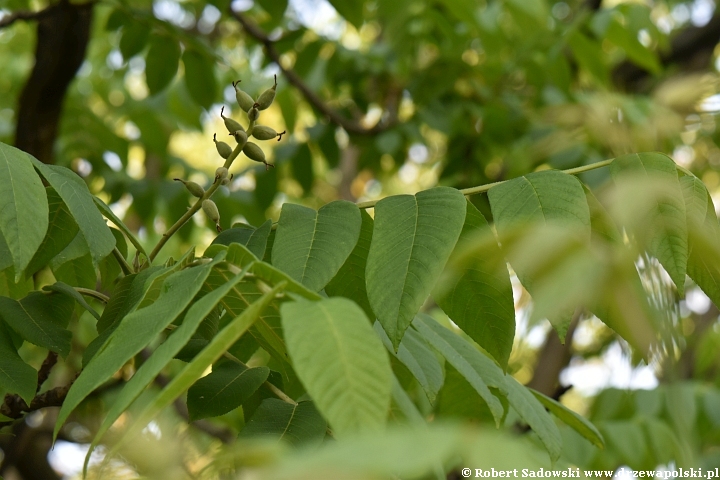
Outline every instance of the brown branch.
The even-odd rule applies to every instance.
[[[53,388],[41,394],[36,395],[28,406],[26,402],[17,394],[7,394],[2,405],[0,405],[0,413],[10,418],[17,419],[21,418],[24,414],[44,408],[61,406],[70,388],[79,374],[73,380],[66,385]],[[12,421],[0,422],[0,428],[15,423]]]
[[[45,359],[42,364],[38,373],[38,377],[36,393],[39,392],[42,385],[47,379],[53,366],[57,363],[58,355],[56,352],[49,351]]]
[[[358,122],[348,119],[325,103],[315,92],[310,89],[295,71],[284,67],[280,60],[280,55],[275,47],[275,42],[268,37],[262,30],[243,15],[231,10],[231,14],[243,27],[248,34],[263,44],[266,53],[279,68],[290,84],[296,87],[313,107],[326,116],[333,122],[345,129],[349,134],[366,135],[375,135],[395,126],[398,122],[396,108],[389,108],[389,115],[385,122],[381,119],[374,127],[366,128]]]
[[[0,20],[0,29],[8,27],[18,20],[28,21],[29,20],[38,20],[48,14],[49,7],[45,9],[40,11],[18,11],[5,16]]]

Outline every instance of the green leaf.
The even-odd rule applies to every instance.
[[[395,351],[390,340],[379,322],[375,322],[373,328],[391,354],[407,367],[423,389],[431,403],[435,402],[438,392],[442,388],[444,381],[443,367],[433,351],[418,333],[411,329],[407,330],[397,351]]]
[[[413,320],[413,325],[424,339],[444,356],[453,367],[462,374],[487,404],[498,426],[499,426],[504,416],[504,409],[499,399],[491,393],[488,386],[499,388],[505,383],[503,372],[498,365],[462,338],[440,325],[427,315],[420,314]]]
[[[337,297],[314,302],[306,301],[287,302],[281,305],[282,324],[291,360],[299,379],[337,435],[342,436],[354,431],[381,430],[385,424],[390,404],[392,374],[389,360],[382,344],[373,331],[363,311],[350,300]]]
[[[334,7],[337,12],[357,29],[360,29],[364,21],[363,6],[365,1],[361,0],[330,0],[330,4]]]
[[[11,256],[17,282],[40,245],[48,229],[48,206],[46,194],[40,179],[33,170],[30,155],[6,144],[0,142],[0,178],[4,179],[0,183],[0,230],[5,240]]]
[[[86,470],[91,453],[102,439],[104,434],[120,416],[172,359],[188,342],[202,321],[218,304],[225,295],[239,282],[245,277],[247,270],[243,271],[204,296],[192,305],[184,317],[181,325],[173,331],[169,338],[156,349],[153,353],[140,367],[123,389],[113,404],[93,440],[86,456],[84,469]],[[127,286],[123,286],[119,283],[117,288],[106,309],[116,308],[111,301],[120,293],[116,290],[122,288],[121,292],[129,290],[131,282],[126,282]]]
[[[156,301],[147,307],[138,309],[125,317],[89,362],[70,389],[59,414],[54,433],[55,437],[66,419],[82,400],[96,388],[109,378],[130,359],[139,352],[172,322],[189,304],[200,289],[215,264],[223,259],[223,254],[209,263],[201,266],[180,271],[169,276],[163,284],[163,288]]]
[[[211,365],[247,331],[260,314],[275,298],[278,293],[282,291],[284,285],[280,284],[267,292],[254,302],[240,315],[233,319],[226,327],[222,329],[204,349],[174,377],[172,381],[157,395],[153,399],[138,416],[134,424],[114,446],[108,457],[112,455],[130,439],[134,438],[160,411],[168,406],[196,381],[200,378],[207,367]]]
[[[562,404],[551,398],[537,391],[530,389],[532,393],[552,414],[579,433],[596,446],[601,449],[605,447],[604,439],[598,430],[591,422]]]
[[[590,241],[591,235],[591,219],[585,193],[579,180],[573,176],[562,172],[550,170],[532,173],[522,177],[516,178],[491,188],[488,193],[495,224],[501,243],[505,243],[505,238],[521,227],[544,225],[553,228],[558,227],[566,230],[563,235],[574,234],[581,239]],[[541,282],[536,271],[527,264],[540,263],[541,258],[528,260],[527,248],[516,250],[514,257],[508,252],[509,260],[522,284],[527,289],[531,296],[535,296],[547,286]],[[571,305],[555,313],[549,320],[563,340],[575,308]],[[562,255],[563,251],[557,248],[556,253]]]
[[[80,231],[86,241],[92,255],[94,264],[111,252],[115,245],[115,239],[94,204],[93,197],[84,181],[72,171],[64,167],[43,164],[36,159],[32,159],[35,167],[60,196],[69,210],[79,227]]]
[[[623,49],[630,60],[653,74],[659,74],[662,69],[660,62],[656,53],[648,48],[641,44],[637,37],[637,33],[625,26],[614,16],[612,20],[609,24],[605,34],[605,38]]]
[[[8,393],[16,393],[29,405],[34,397],[37,386],[37,371],[32,367],[23,361],[13,343],[6,326],[0,322],[0,388]]]
[[[294,178],[298,181],[306,196],[311,192],[315,176],[313,169],[312,154],[307,143],[302,143],[291,160],[291,165]]]
[[[93,196],[93,201],[102,214],[116,226],[121,231],[122,231],[139,252],[148,257],[142,245],[129,229],[102,200],[95,196]]]
[[[317,211],[303,206],[287,203],[283,204],[272,252],[272,264],[313,291],[319,291],[334,277],[356,245],[361,227],[361,219],[359,210],[355,204],[347,201],[334,201],[322,207]]]
[[[46,187],[46,192],[48,201],[49,213],[49,224],[44,239],[29,263],[25,271],[26,278],[31,277],[35,273],[48,264],[49,261],[67,247],[77,234],[79,229],[69,210],[55,190],[51,187]]]
[[[46,348],[60,354],[65,358],[70,352],[72,335],[66,328],[69,322],[74,306],[73,300],[63,295],[56,294],[48,295],[36,291],[31,293],[19,301],[4,297],[0,297],[0,315],[6,324],[19,334],[22,338],[35,345]]]
[[[486,402],[482,399],[474,388],[457,369],[448,364],[445,368],[445,381],[439,393],[435,409],[436,418],[458,418],[477,422],[488,423],[493,422],[494,418]],[[506,411],[508,407],[508,403],[499,390],[492,388],[491,392],[499,398]]]
[[[460,235],[465,217],[466,200],[458,190],[446,187],[437,187],[414,195],[399,195],[386,198],[376,203],[373,236],[367,260],[366,279],[368,298],[373,310],[392,342],[395,349],[397,349],[405,331],[431,291],[442,271]]]
[[[720,257],[715,246],[720,232],[720,228],[712,200],[707,189],[699,178],[686,175],[679,179],[685,203],[689,230],[689,249],[687,273],[694,281],[716,305],[720,304],[720,269],[719,265]]]
[[[357,243],[345,262],[338,272],[326,286],[324,291],[330,296],[342,296],[351,299],[361,307],[370,318],[376,317],[368,301],[365,276],[367,258],[371,243],[374,222],[366,210],[361,210],[362,223]]]
[[[57,282],[54,284],[43,287],[43,290],[48,291],[53,291],[67,296],[72,299],[78,303],[89,312],[98,320],[100,320],[100,315],[87,303],[82,295],[72,287],[62,282]]]
[[[214,72],[214,63],[209,60],[206,56],[194,50],[186,49],[183,54],[184,74],[185,84],[190,95],[195,102],[206,109],[210,107],[217,97],[217,85]]]
[[[567,36],[567,40],[574,57],[580,66],[598,80],[601,84],[605,85],[609,84],[609,72],[604,60],[605,55],[600,44],[590,38],[577,29],[573,29]]]
[[[250,332],[265,350],[282,362],[287,362],[287,353],[280,329],[280,322],[279,313],[276,306],[272,305],[262,312],[251,329]],[[221,302],[223,306],[231,316],[238,316],[261,296],[262,292],[254,282],[241,282],[234,286]],[[228,271],[221,269],[216,269],[209,275],[207,282],[212,288],[216,288],[228,281],[232,276]]]
[[[641,232],[634,232],[648,237],[646,243],[649,253],[658,259],[676,285],[679,295],[683,296],[688,259],[688,231],[685,205],[675,163],[667,155],[656,153],[643,153],[620,156],[614,159],[610,166],[611,173],[615,182],[632,181],[650,181],[658,189],[654,204],[644,214],[647,227]],[[623,180],[627,174],[631,177]]]
[[[65,283],[75,286],[87,288],[94,288],[97,282],[97,277],[90,253],[79,257],[74,258],[52,268],[53,273],[56,279]]]
[[[558,171],[548,170],[533,173],[507,181],[490,189],[488,193],[494,220],[500,237],[517,225],[525,225],[531,223],[555,223],[577,229],[578,233],[584,237],[590,238],[590,215],[584,191],[580,182],[576,177]]]
[[[458,255],[465,249],[471,249],[471,253],[463,257],[459,263],[462,269],[447,281],[439,284],[433,297],[442,310],[466,333],[497,360],[505,370],[512,348],[515,331],[515,314],[512,288],[508,270],[503,260],[499,261],[503,256],[485,219],[473,204],[468,201],[464,226],[456,247]],[[482,242],[482,248],[473,248],[474,241],[479,241],[484,238],[490,239]]]
[[[288,0],[258,0],[258,2],[263,9],[274,19],[278,19],[282,18],[288,5]]]
[[[133,56],[141,52],[147,43],[150,33],[149,27],[144,23],[136,19],[124,24],[119,47],[124,59],[126,62]]]
[[[516,411],[521,418],[527,423],[538,436],[544,445],[550,456],[551,461],[554,462],[559,458],[562,451],[562,439],[558,428],[541,403],[536,399],[528,388],[520,384],[514,377],[507,374],[505,384],[501,388],[507,396],[509,403]]]
[[[225,230],[214,239],[211,244],[229,245],[232,243],[239,243],[246,246],[248,250],[254,254],[258,259],[262,259],[266,248],[268,237],[270,233],[272,225],[272,221],[268,220],[256,229],[248,225],[240,224],[233,225],[233,228]]]
[[[260,279],[273,285],[282,282],[286,282],[285,291],[296,294],[309,300],[317,300],[321,298],[321,296],[291,278],[285,273],[265,262],[256,262],[252,267],[253,273]]]
[[[208,375],[198,380],[188,391],[187,402],[189,416],[191,421],[203,418],[214,417],[225,414],[238,407],[254,393],[266,380],[270,372],[269,368],[264,366],[252,368],[229,361],[213,366],[213,371]]]
[[[263,400],[238,436],[242,438],[268,437],[289,443],[295,446],[320,443],[326,435],[327,424],[324,418],[320,415],[312,402],[304,401],[295,405],[273,398],[268,398]]]
[[[146,78],[146,82],[151,95],[155,95],[161,92],[170,83],[177,73],[181,51],[177,39],[166,35],[153,35],[150,41],[150,46],[146,56],[146,66],[145,70]]]

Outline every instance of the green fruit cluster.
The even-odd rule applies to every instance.
[[[192,215],[201,207],[207,217],[215,223],[218,232],[222,231],[220,224],[220,215],[217,206],[210,198],[220,185],[228,185],[234,176],[229,173],[229,169],[237,155],[242,151],[251,160],[262,163],[266,166],[266,170],[275,166],[266,161],[265,153],[257,144],[248,141],[249,137],[253,137],[258,140],[281,139],[285,132],[278,132],[270,127],[256,124],[261,112],[271,106],[275,98],[277,86],[277,78],[275,77],[274,85],[263,92],[255,100],[248,94],[239,88],[240,81],[233,82],[239,107],[247,114],[249,122],[248,127],[244,128],[238,121],[224,115],[224,106],[221,110],[220,115],[227,130],[238,144],[234,149],[227,143],[218,140],[216,134],[212,135],[218,154],[225,160],[224,165],[216,169],[215,176],[212,184],[207,190],[196,183],[178,178],[174,180],[181,182],[191,194],[199,199],[193,208]]]

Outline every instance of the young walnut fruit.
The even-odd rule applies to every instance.
[[[276,94],[277,82],[277,78],[274,74],[274,85],[270,88],[266,90],[259,96],[257,101],[254,105],[258,110],[262,110],[267,109],[273,102]]]
[[[223,116],[224,109],[223,105],[220,115],[223,120],[226,127],[229,133],[232,134],[238,130],[243,131],[245,130],[240,123],[231,118]]]
[[[201,186],[195,182],[189,182],[179,178],[174,178],[174,180],[183,183],[187,190],[194,196],[200,198],[205,194],[205,190]]]
[[[284,131],[279,133],[270,127],[265,126],[261,125],[257,125],[252,129],[251,134],[252,136],[260,140],[269,140],[278,137],[279,142],[281,138],[286,132]]]
[[[227,144],[221,141],[217,141],[216,136],[214,133],[213,140],[215,142],[216,146],[218,152],[222,158],[227,159],[232,153],[232,148]]]
[[[236,93],[236,99],[238,104],[242,110],[246,112],[253,108],[254,102],[251,96],[242,90],[238,88],[240,80],[232,83]]]

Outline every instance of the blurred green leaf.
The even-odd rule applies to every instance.
[[[211,373],[195,382],[188,391],[187,403],[190,419],[194,420],[222,415],[238,407],[258,389],[267,378],[270,371],[267,367],[258,367],[252,368],[229,361],[214,365]]]
[[[150,46],[146,56],[146,67],[145,71],[147,84],[151,95],[155,95],[162,91],[172,80],[177,73],[180,56],[180,46],[177,39],[163,35],[153,35],[150,41]]]
[[[57,294],[48,295],[35,291],[18,301],[5,297],[0,297],[0,315],[6,324],[21,336],[25,340],[38,346],[46,348],[60,354],[65,358],[70,352],[71,334],[66,328],[69,322],[74,306],[74,301],[65,295]]]
[[[37,384],[37,371],[22,360],[13,344],[6,326],[0,322],[0,387],[9,393],[16,393],[29,405],[35,395]]]
[[[217,84],[214,71],[214,63],[204,55],[194,50],[186,49],[182,56],[184,67],[185,77],[185,84],[190,95],[196,103],[207,110],[216,99],[217,95]]]
[[[150,28],[143,22],[137,19],[133,19],[128,22],[124,23],[119,47],[125,61],[127,62],[131,57],[140,53],[145,47],[150,36]]]

